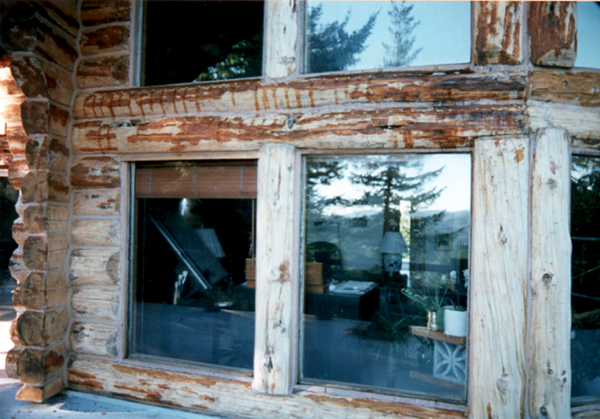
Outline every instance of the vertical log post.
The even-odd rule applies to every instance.
[[[267,78],[275,79],[288,77],[298,70],[298,66],[300,62],[299,57],[297,57],[298,35],[298,25],[301,6],[300,2],[296,0],[265,0],[265,12],[264,73]]]
[[[276,395],[288,395],[294,382],[294,358],[297,342],[297,328],[293,321],[299,289],[298,267],[299,259],[294,253],[295,236],[294,209],[294,188],[296,176],[295,152],[293,146],[268,144],[260,150],[258,168],[257,242],[256,265],[256,307],[260,307],[256,314],[254,369],[253,391]]]
[[[569,222],[570,218],[570,150],[566,130],[551,128],[540,132],[535,140],[532,171],[531,207],[532,221],[530,338],[529,339],[529,405],[531,418],[554,419],[570,417],[571,371],[570,367],[571,293],[571,273],[570,269],[571,247]]]
[[[469,305],[470,311],[469,371],[471,418],[523,418],[523,407],[525,403],[526,363],[526,315],[528,260],[528,245],[529,148],[527,138],[480,140],[475,143],[473,179],[471,280]]]
[[[473,3],[473,12],[475,25],[474,29],[473,56],[476,65],[502,64],[515,65],[523,62],[523,42],[525,22],[524,2],[492,1],[478,1]]]
[[[576,2],[531,2],[529,12],[530,54],[531,62],[535,65],[553,67],[573,67],[576,59],[577,47],[577,7]]]

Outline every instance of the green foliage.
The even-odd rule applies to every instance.
[[[388,11],[392,24],[389,30],[392,36],[393,44],[382,43],[389,58],[384,59],[383,67],[401,67],[410,65],[423,48],[413,51],[415,37],[411,35],[413,31],[421,22],[414,22],[414,17],[411,16],[413,5],[408,5],[403,1],[391,1],[392,9]]]
[[[208,81],[260,76],[262,65],[262,36],[259,34],[247,40],[241,41],[232,46],[232,50],[224,60],[208,68],[206,72],[201,73],[194,81]]]
[[[347,32],[346,27],[351,16],[350,11],[342,22],[337,21],[324,25],[319,24],[322,15],[322,5],[310,9],[308,14],[307,35],[307,42],[309,50],[307,72],[314,73],[341,71],[347,69],[360,60],[360,54],[365,50],[365,42],[370,35],[377,18],[378,12],[371,15],[363,27],[351,33]]]
[[[420,306],[426,311],[436,311],[442,307],[445,296],[447,290],[445,287],[443,293],[440,293],[440,288],[436,288],[433,295],[429,294],[425,294],[410,288],[404,288],[400,291],[410,299]]]

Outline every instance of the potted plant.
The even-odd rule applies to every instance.
[[[467,333],[468,313],[465,307],[454,305],[444,306],[444,333],[451,336],[460,337],[466,337]]]
[[[422,307],[427,313],[427,327],[431,330],[437,331],[442,329],[441,324],[440,323],[444,321],[438,318],[438,312],[440,312],[445,295],[446,288],[440,296],[440,289],[436,288],[434,295],[427,295],[415,290],[411,288],[403,288],[401,291],[404,295]]]

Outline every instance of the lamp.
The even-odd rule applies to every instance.
[[[225,253],[219,241],[215,231],[213,228],[201,228],[196,230],[201,239],[211,252],[215,258],[221,258],[225,256]]]
[[[399,272],[401,267],[402,262],[401,253],[409,252],[407,246],[401,233],[396,231],[390,231],[385,233],[380,247],[380,251],[384,256],[384,270],[391,273],[394,272]]]

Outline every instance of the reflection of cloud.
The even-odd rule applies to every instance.
[[[375,215],[383,211],[383,207],[372,205],[354,205],[350,207],[343,205],[333,205],[326,207],[323,211],[323,216],[335,216],[356,218],[358,217]]]

